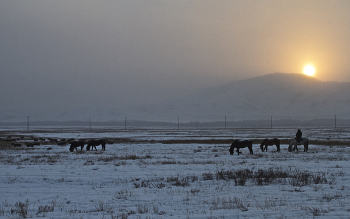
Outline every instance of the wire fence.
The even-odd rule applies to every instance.
[[[350,119],[335,114],[331,115],[316,116],[312,118],[291,118],[279,116],[262,116],[261,119],[239,119],[228,116],[222,116],[222,120],[214,119],[210,120],[210,119],[201,120],[193,118],[189,116],[180,117],[180,116],[164,121],[159,120],[136,119],[126,117],[113,120],[100,120],[89,117],[84,121],[79,120],[75,121],[41,121],[37,118],[28,116],[21,121],[18,119],[15,121],[0,122],[0,127],[22,127],[25,129],[29,130],[33,127],[37,127],[41,126],[46,127],[84,127],[90,131],[94,128],[101,127],[112,127],[127,130],[127,129],[144,128],[159,128],[176,129],[207,128],[218,128],[222,129],[237,128],[265,128],[294,127],[330,127],[335,128],[346,127],[350,127]]]

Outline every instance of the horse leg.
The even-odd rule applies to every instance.
[[[238,156],[240,154],[239,149],[237,146],[237,150]]]
[[[276,144],[277,150],[277,152],[280,152],[280,145],[278,144]]]
[[[296,151],[298,151],[297,144],[295,144],[294,147]]]

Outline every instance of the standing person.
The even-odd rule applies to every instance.
[[[299,128],[296,134],[296,141],[299,143],[302,139],[302,133],[300,129]]]

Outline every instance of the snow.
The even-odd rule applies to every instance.
[[[268,152],[262,152],[257,144],[253,145],[254,155],[250,155],[248,149],[241,149],[242,154],[229,155],[229,145],[199,143],[177,144],[161,144],[160,140],[185,139],[189,140],[222,139],[260,139],[276,137],[283,139],[290,139],[295,135],[296,129],[243,129],[189,130],[120,130],[103,129],[93,132],[68,129],[22,131],[18,130],[1,130],[3,136],[31,136],[49,138],[127,138],[148,141],[106,144],[106,151],[101,151],[101,146],[97,147],[98,151],[85,151],[69,152],[69,145],[63,146],[52,145],[46,142],[32,148],[22,147],[9,147],[0,151],[0,218],[21,218],[25,216],[31,218],[170,218],[312,218],[316,216],[323,218],[346,218],[350,216],[349,194],[350,166],[349,147],[343,143],[348,142],[350,128],[329,129],[323,128],[302,129],[304,137],[322,142],[319,146],[310,144],[308,153],[302,152],[303,147],[299,146],[299,152],[287,152],[287,144],[281,145],[281,152],[276,152],[276,146],[269,146]],[[256,173],[260,170],[265,171],[269,170],[302,176],[309,174],[308,182],[291,178],[276,178],[272,181],[259,184],[257,178],[249,177],[242,185],[227,175],[225,180],[219,177],[219,173],[233,173],[241,171]]]

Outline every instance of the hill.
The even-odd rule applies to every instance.
[[[288,73],[275,73],[271,74],[232,82],[218,86],[203,89],[185,96],[160,102],[156,104],[142,105],[131,107],[126,107],[112,108],[101,106],[94,106],[82,107],[59,113],[47,115],[41,114],[34,116],[32,120],[43,121],[88,121],[90,116],[92,121],[122,121],[126,117],[130,120],[135,120],[169,122],[177,122],[178,118],[183,122],[204,122],[223,121],[226,115],[227,121],[258,120],[269,120],[272,115],[275,120],[295,119],[302,120],[325,119],[332,119],[336,113],[338,119],[350,119],[350,83],[336,82],[325,82],[302,74]],[[2,112],[2,122],[15,121],[26,121],[26,117],[19,117],[8,112]]]
[[[143,106],[131,110],[129,114],[142,115],[145,117],[156,117],[165,119],[172,117],[180,117],[192,121],[222,120],[225,115],[229,120],[266,119],[272,116],[279,119],[304,119],[333,118],[335,113],[344,118],[350,118],[350,83],[332,82],[325,82],[302,74],[288,73],[276,73],[244,80],[236,81],[219,86],[204,89],[175,100],[171,100],[158,104]]]

